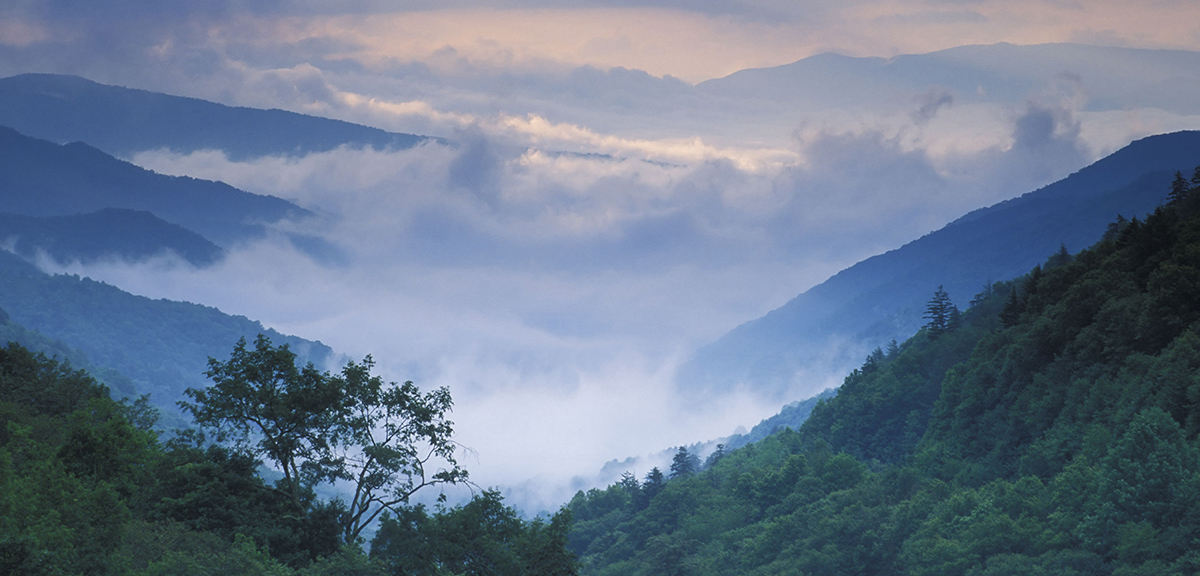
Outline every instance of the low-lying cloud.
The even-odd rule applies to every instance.
[[[650,162],[646,158],[559,152],[516,146],[498,123],[481,123],[460,131],[454,144],[431,141],[407,150],[341,149],[299,157],[264,157],[234,163],[218,150],[181,154],[160,150],[137,154],[132,161],[159,172],[222,180],[249,191],[286,197],[323,216],[306,224],[287,224],[266,240],[233,249],[221,264],[208,269],[152,264],[105,263],[56,269],[85,274],[149,296],[202,302],[261,320],[272,328],[325,342],[351,358],[372,354],[387,378],[453,389],[460,440],[475,451],[474,476],[481,484],[519,487],[526,508],[543,509],[595,476],[601,463],[730,434],[739,425],[749,426],[778,409],[779,400],[744,389],[722,398],[689,398],[674,385],[674,368],[696,347],[761,314],[855,261],[904,243],[977,206],[1027,190],[996,185],[1000,173],[1063,174],[1082,165],[1088,154],[1071,111],[1030,105],[1010,116],[1010,142],[952,155],[931,153],[905,130],[871,129],[798,131],[789,163],[742,164],[719,155],[685,163]],[[319,236],[335,244],[346,256],[341,263],[318,263],[288,242],[287,232]],[[841,375],[811,375],[814,394]],[[749,157],[760,151],[734,150]]]

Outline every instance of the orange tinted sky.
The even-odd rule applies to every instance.
[[[507,9],[466,9],[379,13],[362,15],[259,20],[259,24],[272,27],[274,33],[293,37],[332,36],[360,45],[363,50],[345,54],[356,58],[418,60],[449,67],[459,58],[516,68],[588,64],[602,68],[619,66],[644,70],[658,76],[669,74],[693,82],[722,76],[740,69],[785,64],[826,50],[865,57],[927,52],[966,44],[1071,42],[1151,48],[1200,49],[1200,21],[1193,3],[1181,1],[1137,2],[1102,0],[1084,3],[1010,0],[903,2],[850,2],[810,18],[800,13],[772,21],[653,8]]]

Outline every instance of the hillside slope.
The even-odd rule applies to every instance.
[[[197,266],[211,265],[223,256],[223,250],[203,237],[180,226],[163,221],[149,212],[114,208],[106,208],[93,213],[62,216],[40,217],[0,213],[0,241],[10,244],[14,252],[28,259],[43,253],[61,263],[76,261],[87,263],[105,259],[118,259],[136,261],[170,252]]]
[[[227,358],[238,338],[252,339],[261,332],[278,344],[287,344],[303,359],[322,366],[335,360],[333,351],[323,344],[281,334],[245,317],[228,315],[215,308],[189,303],[135,296],[110,285],[77,276],[48,275],[11,253],[0,251],[0,307],[10,315],[13,322],[57,340],[85,354],[92,365],[115,370],[131,379],[133,390],[122,387],[121,392],[127,394],[151,394],[154,402],[172,411],[185,388],[207,386],[205,374],[208,357]]]
[[[224,183],[158,174],[117,159],[82,142],[62,145],[24,135],[14,130],[0,126],[0,212],[32,216],[62,216],[94,212],[107,208],[148,211],[165,221],[187,228],[222,246],[261,236],[265,231],[265,225],[283,220],[310,217],[312,213],[283,199],[241,191]]]
[[[870,574],[874,576],[1006,576],[1017,574],[1072,576],[1192,575],[1200,564],[1200,364],[1200,186],[1194,186],[1188,199],[1157,210],[1143,221],[1115,222],[1100,242],[1074,257],[1057,255],[1017,280],[990,285],[967,311],[938,327],[933,322],[889,353],[876,353],[850,374],[836,396],[819,404],[799,431],[789,429],[725,455],[699,474],[683,474],[667,482],[649,477],[577,494],[570,504],[576,520],[570,544],[582,557],[585,575],[718,574]]]
[[[902,247],[862,261],[809,290],[761,318],[745,323],[696,353],[679,371],[678,382],[682,387],[700,390],[744,385],[763,394],[781,397],[791,389],[806,389],[815,394],[823,382],[797,382],[802,368],[823,367],[826,374],[849,368],[869,350],[894,338],[906,338],[920,326],[925,302],[941,284],[960,305],[986,285],[1021,274],[1065,246],[1072,251],[1095,242],[1118,213],[1127,217],[1146,214],[1164,198],[1176,170],[1189,173],[1200,155],[1200,132],[1180,132],[1141,139],[1067,178],[1030,193],[966,215],[940,229]]]
[[[124,157],[139,151],[164,148],[183,153],[206,149],[220,149],[233,159],[270,155],[296,155],[331,150],[339,146],[386,148],[407,148],[425,141],[425,137],[390,132],[346,122],[273,109],[269,110],[227,106],[202,100],[101,84],[75,76],[44,74],[23,74],[0,80],[0,125],[10,126],[26,134],[59,143],[83,141],[110,154]]]

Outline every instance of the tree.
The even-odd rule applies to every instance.
[[[690,453],[684,446],[680,446],[674,456],[670,469],[670,479],[690,476],[694,474],[698,471],[699,465],[698,458]]]
[[[727,454],[725,444],[721,443],[718,443],[713,453],[708,456],[704,463],[704,468],[709,469],[721,460]]]
[[[1167,198],[1167,205],[1178,205],[1187,199],[1190,191],[1190,187],[1188,181],[1183,177],[1181,173],[1177,171],[1171,185],[1171,189]]]
[[[940,284],[933,297],[927,304],[924,318],[928,320],[924,327],[928,332],[931,338],[936,338],[952,328],[952,321],[957,315],[957,308],[952,302],[948,294]]]
[[[232,441],[237,448],[274,462],[283,474],[282,486],[299,514],[307,512],[310,502],[309,491],[319,481],[336,479],[340,471],[331,451],[339,423],[347,413],[347,407],[337,383],[308,364],[302,369],[295,367],[295,355],[287,346],[273,347],[267,337],[259,334],[253,350],[247,349],[245,338],[239,339],[228,361],[223,363],[210,357],[207,375],[214,383],[210,388],[200,390],[189,388],[184,393],[195,402],[179,401],[180,407],[191,414],[198,425],[214,432],[218,441]]]
[[[277,488],[288,495],[294,508],[303,518],[313,506],[312,486],[323,481],[347,480],[353,488],[353,496],[341,518],[344,539],[351,544],[361,535],[363,529],[383,511],[406,502],[417,490],[433,485],[466,481],[468,475],[455,463],[452,424],[445,417],[451,406],[450,394],[444,387],[424,395],[411,383],[385,385],[380,377],[369,374],[374,362],[369,356],[361,363],[349,362],[337,376],[315,370],[311,363],[300,369],[295,364],[295,356],[286,345],[275,347],[261,334],[250,351],[244,339],[238,341],[227,363],[210,358],[207,375],[215,383],[207,389],[184,391],[195,402],[179,402],[201,427],[215,432],[219,441],[232,441],[237,448],[275,463],[284,475]]]
[[[1013,285],[1010,295],[1005,304],[999,316],[1003,327],[1009,328],[1019,323],[1021,313],[1023,307],[1015,285]]]
[[[648,504],[665,486],[666,479],[662,473],[657,467],[653,467],[651,471],[644,477],[642,488],[642,493]]]
[[[348,411],[338,426],[334,451],[340,467],[338,478],[351,482],[355,489],[346,513],[345,534],[347,542],[353,542],[380,513],[407,502],[413,494],[425,487],[441,484],[453,484],[468,480],[466,471],[458,467],[454,454],[457,445],[452,440],[452,423],[444,417],[453,405],[449,390],[443,387],[423,395],[410,380],[399,386],[392,382],[386,386],[380,377],[370,375],[374,360],[369,356],[361,363],[350,362],[335,379],[344,393]]]

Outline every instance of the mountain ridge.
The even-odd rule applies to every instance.
[[[267,225],[285,219],[303,219],[315,214],[284,199],[242,191],[222,182],[159,174],[114,157],[95,147],[79,142],[59,144],[26,135],[0,124],[0,212],[43,217],[88,213],[107,208],[118,208],[147,211],[164,220],[191,230],[224,247],[264,235]]]
[[[860,261],[757,319],[743,323],[715,341],[699,349],[678,373],[678,385],[699,390],[747,385],[756,392],[782,398],[798,386],[816,393],[828,383],[796,381],[814,376],[800,371],[805,366],[819,365],[831,373],[845,372],[873,347],[910,335],[920,326],[924,303],[940,284],[961,304],[990,282],[1013,277],[1034,266],[1064,245],[1077,250],[1098,240],[1109,222],[1119,214],[1131,217],[1149,213],[1165,196],[1175,170],[1189,170],[1200,156],[1200,132],[1186,131],[1143,138],[1060,181],[1013,199],[976,210],[904,246]]]
[[[140,151],[164,148],[183,153],[206,149],[219,149],[235,160],[267,155],[300,155],[331,150],[342,145],[378,148],[408,148],[430,139],[423,136],[391,132],[343,121],[275,109],[262,109],[225,105],[205,100],[98,83],[78,76],[28,73],[0,79],[0,125],[10,126],[28,135],[59,143],[82,141],[115,156],[127,156]]]

